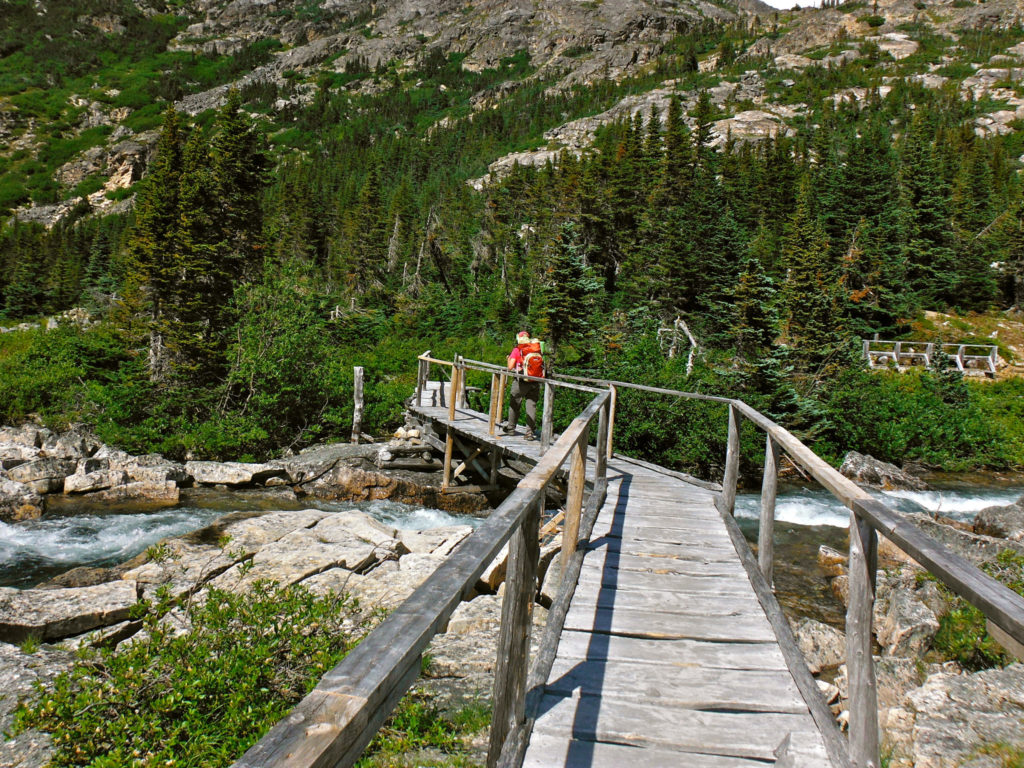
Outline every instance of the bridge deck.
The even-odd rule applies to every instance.
[[[524,763],[531,768],[573,766],[600,768],[675,766],[749,768],[774,764],[780,744],[789,737],[786,765],[814,768],[831,765],[822,738],[787,666],[776,637],[709,491],[655,470],[614,459],[609,462],[608,493],[591,536]],[[516,458],[537,461],[540,444],[517,437],[489,437],[487,415],[460,409],[452,428],[463,437],[495,446]],[[423,421],[447,424],[447,408],[415,406],[409,409]]]

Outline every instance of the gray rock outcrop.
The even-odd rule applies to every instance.
[[[894,465],[854,451],[849,451],[846,455],[840,469],[841,474],[863,486],[885,490],[927,490],[928,486],[924,481],[905,472]]]
[[[1016,663],[1002,669],[992,669],[970,674],[957,674],[943,671],[929,675],[923,685],[908,692],[899,708],[891,710],[887,719],[887,734],[893,753],[892,768],[950,768],[954,766],[968,766],[972,768],[994,768],[1004,763],[986,758],[985,752],[1009,754],[1024,747],[1024,664]]]

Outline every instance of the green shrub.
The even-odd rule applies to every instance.
[[[343,594],[315,597],[301,586],[282,587],[258,582],[250,593],[240,595],[211,588],[205,602],[177,606],[164,590],[154,605],[139,603],[135,615],[145,611],[143,636],[114,650],[85,650],[73,668],[47,688],[40,687],[40,697],[36,704],[20,707],[15,716],[15,732],[32,727],[52,734],[56,757],[50,765],[101,768],[168,765],[223,766],[233,762],[317,683],[320,677],[344,657],[359,638],[347,626],[359,606]],[[174,606],[184,611],[191,623],[190,633],[175,634],[176,622],[160,621]],[[357,634],[365,630],[365,621],[357,621]]]
[[[869,27],[876,28],[882,26],[885,22],[885,17],[878,15],[870,15],[862,20],[867,23]]]

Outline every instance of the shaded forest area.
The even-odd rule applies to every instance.
[[[555,369],[739,397],[779,419],[833,460],[851,448],[891,460],[914,459],[948,469],[1024,466],[1020,382],[972,385],[946,370],[896,376],[867,374],[857,359],[861,335],[905,333],[907,319],[924,310],[986,311],[1018,304],[1024,253],[1020,131],[983,140],[974,134],[972,118],[991,105],[899,78],[884,99],[876,92],[885,59],[868,56],[838,67],[812,67],[799,74],[790,92],[813,106],[786,137],[712,147],[711,123],[723,115],[700,89],[711,83],[695,68],[697,52],[743,50],[741,31],[708,25],[684,37],[646,77],[553,93],[521,53],[482,73],[463,72],[459,56],[426,56],[415,70],[323,74],[315,100],[274,130],[260,114],[277,92],[237,92],[216,117],[195,123],[166,111],[158,149],[129,216],[73,217],[51,230],[12,221],[0,231],[0,296],[5,317],[17,321],[84,304],[105,319],[87,332],[71,328],[0,336],[0,420],[10,423],[37,413],[50,422],[88,422],[110,443],[177,456],[255,457],[348,433],[352,365],[367,366],[371,424],[380,431],[395,424],[415,376],[414,356],[423,350],[499,360],[520,325],[553,342]],[[714,472],[724,457],[724,416],[713,407],[639,399],[623,402],[620,448],[700,472]],[[501,154],[537,145],[544,131],[577,116],[597,113],[630,92],[643,92],[671,77],[698,97],[603,128],[592,150],[539,168],[518,167],[477,193],[466,183]],[[703,350],[692,374],[662,350],[655,331],[678,316],[687,320]],[[356,96],[338,86],[369,75],[387,87],[375,96]],[[869,88],[863,101],[831,97],[852,85]],[[470,112],[469,97],[491,94],[493,108]],[[576,404],[569,398],[557,405],[557,420],[568,421]],[[932,38],[920,56],[939,58],[945,46]],[[762,449],[751,433],[745,452],[755,464]],[[749,60],[729,65],[738,73],[765,63]],[[517,84],[498,100],[495,90],[509,79]],[[1013,41],[1024,31],[991,34]]]

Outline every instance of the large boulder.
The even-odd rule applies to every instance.
[[[40,448],[45,438],[50,434],[48,430],[43,430],[37,427],[30,425],[25,425],[21,427],[0,427],[0,444],[10,444],[33,448]]]
[[[105,489],[92,492],[87,497],[90,503],[116,504],[123,503],[129,503],[147,505],[154,505],[159,507],[177,504],[180,499],[180,491],[174,482],[168,481],[163,483],[156,483],[130,482],[118,485],[113,485]]]
[[[849,451],[846,455],[840,469],[841,474],[863,486],[885,490],[927,490],[928,486],[924,481],[905,472],[894,465],[854,451]]]
[[[1008,549],[1024,556],[1024,541],[993,537],[956,528],[938,521],[927,515],[918,513],[904,514],[904,518],[919,528],[927,535],[955,553],[977,565],[996,558],[1002,552]]]
[[[412,553],[433,554],[444,557],[452,553],[457,546],[473,532],[473,527],[466,525],[454,525],[419,531],[411,530],[403,530],[398,533],[399,538],[404,546]]]
[[[1012,504],[1005,506],[994,506],[985,508],[978,513],[974,522],[974,532],[983,535],[1020,541],[1024,538],[1024,495]]]
[[[35,768],[49,764],[53,756],[52,739],[50,734],[29,730],[9,739],[2,735],[10,732],[18,704],[38,695],[38,685],[50,689],[55,678],[73,665],[75,654],[50,648],[42,648],[32,654],[23,653],[17,646],[0,642],[0,766],[15,768]]]
[[[74,473],[77,467],[77,461],[69,459],[49,458],[41,458],[36,460],[19,465],[7,471],[8,476],[14,481],[26,484],[39,493],[63,492],[65,478]]]
[[[40,494],[28,485],[0,477],[0,522],[15,522],[38,518],[44,513],[44,502]]]
[[[231,487],[242,486],[265,482],[268,478],[285,476],[285,470],[278,464],[261,464],[234,462],[191,461],[186,463],[185,470],[197,483],[204,485],[223,485]]]
[[[844,633],[828,625],[810,618],[802,617],[791,623],[792,630],[809,669],[813,674],[817,674],[823,670],[837,667],[845,661],[846,651],[846,641]]]
[[[0,642],[19,643],[30,637],[45,641],[60,639],[119,622],[128,618],[130,610],[139,598],[135,582],[122,580],[88,587],[64,589],[28,589],[0,588]]]

